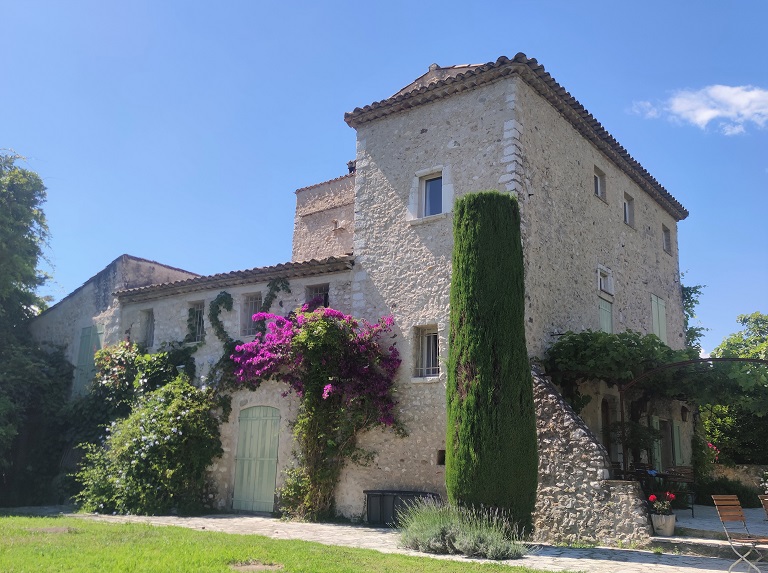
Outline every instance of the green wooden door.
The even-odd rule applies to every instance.
[[[234,510],[269,512],[273,511],[277,468],[277,460],[280,417],[278,409],[265,406],[257,406],[242,410],[239,417],[239,423],[233,507]]]

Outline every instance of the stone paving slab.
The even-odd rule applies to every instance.
[[[181,517],[111,516],[87,514],[68,514],[69,516],[111,522],[128,522],[178,526],[201,530],[241,534],[258,534],[277,539],[298,539],[332,545],[371,549],[387,553],[397,553],[423,557],[431,557],[426,554],[400,548],[398,533],[392,529],[367,527],[352,525],[285,522],[269,517],[234,515],[217,515],[198,517]],[[548,546],[540,546],[534,553],[520,560],[504,561],[510,565],[521,565],[553,572],[568,571],[592,573],[685,573],[727,571],[732,561],[718,558],[668,554],[655,554],[649,551],[607,548],[592,548],[582,549]],[[439,556],[439,558],[465,561],[469,559],[459,556]]]
[[[433,556],[400,548],[398,533],[391,529],[352,525],[285,522],[275,518],[251,515],[215,515],[196,517],[156,516],[126,516],[71,513],[71,507],[51,506],[52,507],[19,508],[3,511],[17,515],[57,515],[110,522],[144,523],[161,526],[177,526],[200,530],[239,534],[256,534],[278,539],[298,539],[326,544],[376,550],[383,552],[461,561],[470,561],[462,556]],[[589,573],[686,573],[726,571],[734,560],[669,553],[657,554],[649,551],[609,548],[573,548],[542,545],[532,554],[520,560],[504,561],[510,565],[520,565],[552,572],[567,571]],[[697,529],[720,528],[720,521],[705,506],[696,506],[696,519],[677,516],[680,523]],[[758,521],[759,516],[756,512],[747,516],[749,522]],[[675,546],[675,538],[669,538],[671,547]],[[693,540],[687,538],[680,538],[680,542]],[[768,528],[768,522],[759,525]],[[747,570],[743,567],[735,571]]]

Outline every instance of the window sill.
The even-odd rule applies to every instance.
[[[605,292],[607,291],[598,290],[598,296],[602,299],[607,301],[608,302],[613,303],[614,301],[614,295],[611,293]]]
[[[415,384],[427,384],[432,383],[439,382],[441,379],[440,375],[436,376],[419,377],[411,376],[411,382]]]
[[[409,220],[408,223],[413,226],[421,225],[426,224],[440,220],[445,219],[449,216],[450,212],[445,212],[439,214],[427,216]]]
[[[609,204],[607,198],[603,196],[592,193],[594,197],[602,202],[607,205]]]

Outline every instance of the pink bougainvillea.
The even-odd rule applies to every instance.
[[[394,426],[401,435],[405,431],[396,423],[393,384],[401,361],[393,340],[391,317],[385,317],[375,324],[358,320],[335,309],[306,305],[287,318],[265,313],[253,315],[254,320],[267,322],[265,331],[251,342],[237,346],[233,355],[235,378],[245,387],[256,388],[263,380],[272,379],[284,382],[300,401],[299,411],[293,425],[293,433],[297,448],[298,467],[286,472],[285,485],[280,489],[281,508],[287,515],[304,519],[314,519],[327,514],[333,506],[333,492],[342,468],[348,459],[364,463],[372,454],[357,447],[357,439],[360,433],[378,426]]]
[[[392,337],[393,318],[385,317],[375,324],[358,320],[335,309],[321,307],[311,312],[305,304],[300,311],[287,318],[267,313],[258,313],[253,316],[254,321],[267,321],[265,334],[258,333],[252,342],[237,346],[232,358],[236,365],[234,372],[236,379],[246,385],[256,388],[262,380],[271,378],[283,381],[301,398],[306,392],[314,393],[325,401],[336,396],[347,409],[373,409],[378,412],[377,421],[388,426],[394,423],[392,413],[395,403],[392,397],[392,387],[396,372],[401,362],[395,343],[383,344],[385,337]]]

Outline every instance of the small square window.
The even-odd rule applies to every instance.
[[[443,212],[442,199],[442,177],[425,178],[423,182],[423,195],[422,212],[424,217],[439,214]]]
[[[155,322],[153,309],[141,311],[140,323],[142,331],[141,336],[141,342],[146,349],[151,349],[154,345],[154,336]]]
[[[323,284],[321,285],[311,285],[306,288],[306,296],[305,300],[307,304],[317,306],[329,307],[329,284]]]
[[[190,303],[188,321],[189,331],[187,341],[192,342],[202,342],[204,339],[204,301]]]
[[[625,192],[623,203],[623,217],[624,223],[634,228],[634,198]]]
[[[612,295],[614,294],[614,288],[612,271],[608,268],[598,264],[597,276],[598,280],[598,290],[605,293]]]
[[[253,336],[258,332],[257,325],[252,319],[253,315],[261,311],[262,301],[261,293],[257,293],[253,294],[244,295],[241,310],[241,336]]]
[[[671,254],[672,250],[672,242],[671,233],[670,229],[663,225],[662,226],[662,230],[663,250],[666,252]]]
[[[599,198],[605,201],[607,200],[605,174],[601,170],[594,166],[594,174],[593,178],[594,186],[594,194]]]
[[[434,377],[439,375],[439,342],[437,328],[434,326],[416,328],[415,344],[416,348],[415,365],[415,377]]]

